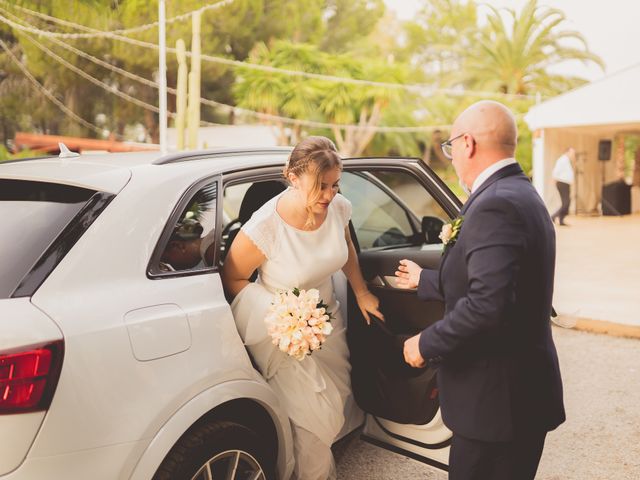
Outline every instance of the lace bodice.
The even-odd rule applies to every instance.
[[[337,194],[329,205],[326,218],[317,229],[309,231],[296,228],[285,222],[275,208],[284,191],[269,201],[253,214],[250,220],[242,226],[242,230],[268,258],[258,269],[260,282],[270,291],[298,287],[302,289],[316,288],[321,289],[330,279],[331,275],[341,269],[347,261],[348,253],[345,237],[345,229],[351,216],[351,204],[342,194]]]

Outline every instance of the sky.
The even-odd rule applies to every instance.
[[[582,0],[540,0],[538,4],[558,8],[564,12],[567,20],[561,27],[566,30],[576,30],[584,36],[590,49],[604,60],[606,68],[604,72],[597,66],[586,67],[580,62],[568,62],[555,68],[553,72],[576,75],[592,81],[640,62],[640,0],[607,0],[606,2]],[[387,7],[395,12],[400,19],[411,19],[420,6],[423,0],[385,0]],[[499,8],[509,7],[519,11],[527,0],[482,0],[482,2]]]

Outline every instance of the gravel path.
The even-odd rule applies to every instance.
[[[542,480],[636,480],[640,478],[640,341],[554,328],[554,336],[559,355],[565,391],[565,403],[568,420],[548,436],[536,479]],[[336,452],[339,480],[377,480],[410,479],[442,480],[447,477],[414,460],[380,449],[355,438]]]

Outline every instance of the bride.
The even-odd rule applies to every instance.
[[[294,439],[295,479],[322,480],[335,477],[335,467],[330,448],[344,424],[350,393],[350,368],[344,320],[341,316],[330,276],[342,269],[350,283],[365,320],[370,323],[370,314],[381,318],[378,299],[368,290],[359,267],[357,256],[348,227],[351,214],[351,203],[337,192],[342,171],[342,162],[332,141],[324,137],[312,136],[301,141],[292,151],[283,173],[290,184],[289,188],[266,203],[244,224],[233,242],[223,267],[222,277],[225,289],[233,299],[231,306],[238,329],[261,373],[278,396],[291,421]],[[300,362],[282,352],[272,343],[264,321],[275,291],[318,288],[321,298],[335,317],[332,321],[333,330],[322,347]],[[249,279],[257,268],[258,280],[252,284]]]

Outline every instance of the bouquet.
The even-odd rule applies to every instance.
[[[302,290],[296,289],[276,292],[275,296],[265,320],[268,332],[272,339],[273,344],[278,346],[279,350],[300,361],[313,351],[319,349],[333,329],[331,322],[333,316],[331,312],[327,311],[327,306],[319,297],[319,293],[317,289]]]

